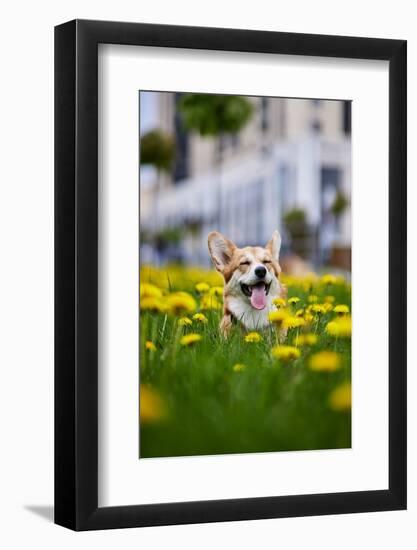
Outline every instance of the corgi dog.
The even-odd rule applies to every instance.
[[[224,276],[223,311],[223,317],[220,324],[220,331],[226,338],[232,327],[234,321],[240,322],[246,330],[260,330],[269,325],[268,313],[276,308],[273,303],[274,298],[285,296],[286,292],[279,280],[281,269],[278,261],[281,243],[281,238],[279,232],[275,231],[265,247],[255,247],[249,246],[239,249],[232,241],[215,231],[208,234],[208,246],[211,258],[216,268]]]

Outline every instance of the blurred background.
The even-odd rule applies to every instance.
[[[351,102],[344,101],[157,92],[140,92],[140,262],[161,265],[174,262],[189,265],[210,266],[206,235],[213,230],[222,232],[239,246],[264,245],[277,227],[283,237],[281,255],[284,271],[286,262],[291,271],[330,268],[349,272],[351,264],[350,198],[351,194]]]

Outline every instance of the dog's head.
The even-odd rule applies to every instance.
[[[225,296],[241,297],[256,310],[261,310],[267,307],[268,298],[277,297],[280,293],[279,275],[281,271],[279,263],[279,254],[281,243],[281,238],[277,230],[275,231],[265,247],[249,247],[239,248],[231,241],[218,232],[211,232],[208,236],[208,245],[211,257],[217,270],[225,277]]]

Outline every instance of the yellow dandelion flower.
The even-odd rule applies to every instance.
[[[257,332],[249,332],[244,338],[246,343],[257,343],[261,341],[262,341],[262,336]]]
[[[329,285],[336,284],[337,282],[337,278],[335,275],[331,274],[326,274],[321,277],[320,282],[324,285]]]
[[[320,371],[331,372],[336,370],[340,368],[341,364],[341,357],[338,353],[331,351],[323,351],[316,353],[310,357],[309,366],[311,370],[316,371]]]
[[[334,307],[334,312],[338,314],[348,314],[350,310],[349,311],[349,306],[348,306],[344,304],[341,304]]]
[[[312,288],[318,279],[316,274],[312,273],[309,273],[304,276],[299,278],[298,282],[298,286],[301,286],[304,292],[310,292]]]
[[[305,320],[301,317],[293,316],[287,316],[283,321],[283,327],[288,329],[297,328],[304,326],[306,324]]]
[[[282,308],[286,306],[286,302],[284,298],[279,297],[274,299],[273,300],[273,304],[278,308]]]
[[[307,312],[304,315],[304,319],[306,323],[307,324],[311,324],[313,322],[314,318],[314,317],[311,313]]]
[[[192,324],[192,320],[190,318],[186,317],[181,317],[178,322],[180,326],[191,326]]]
[[[200,282],[195,285],[195,288],[198,293],[205,293],[209,291],[210,290],[210,286],[205,282]]]
[[[204,314],[200,313],[195,313],[192,318],[197,321],[204,324],[208,322],[208,320],[206,316]]]
[[[318,300],[318,296],[313,294],[308,296],[308,302],[311,303],[316,303]]]
[[[158,298],[162,297],[162,293],[161,289],[160,289],[154,285],[147,283],[142,283],[140,286],[140,298]]]
[[[200,309],[205,310],[213,310],[218,309],[222,307],[222,302],[218,299],[216,295],[207,294],[203,294],[201,298],[200,305]]]
[[[304,312],[304,309],[298,309],[295,313],[295,314],[298,318],[299,315],[300,317],[303,316]]]
[[[313,304],[311,307],[311,311],[314,311],[314,313],[325,313],[326,311],[324,304]]]
[[[217,296],[219,297],[223,295],[223,287],[219,286],[213,286],[215,287],[211,287],[209,293],[213,296]]]
[[[351,385],[349,382],[345,382],[334,389],[331,393],[329,397],[329,405],[333,410],[342,412],[351,410],[351,403],[352,399],[351,394]]]
[[[195,299],[189,294],[185,292],[177,292],[171,294],[167,296],[166,300],[167,308],[171,314],[176,315],[180,315],[185,313],[189,313],[194,312],[197,306]]]
[[[191,333],[181,337],[180,342],[181,346],[189,346],[200,341],[202,338],[200,334],[195,333]]]
[[[298,297],[292,297],[288,299],[288,303],[291,304],[295,304],[299,302],[300,300],[300,298]]]
[[[243,364],[237,363],[232,367],[234,372],[240,372],[246,369],[246,366]]]
[[[270,322],[278,324],[281,324],[285,318],[289,315],[288,311],[284,309],[280,309],[278,310],[274,310],[270,312],[269,311],[268,317]]]
[[[330,335],[336,337],[347,338],[351,337],[352,327],[351,317],[347,315],[338,318],[333,321],[329,322],[326,326],[326,332]]]
[[[156,346],[155,345],[152,341],[146,341],[145,345],[145,349],[153,352],[157,350]]]
[[[140,406],[140,423],[153,423],[162,420],[166,414],[166,409],[163,401],[159,393],[150,386],[141,383],[140,388],[140,394],[139,398]]]
[[[295,337],[294,342],[293,342],[295,346],[309,346],[313,345],[317,343],[318,339],[317,335],[313,333],[308,333],[304,334],[300,334]]]
[[[314,311],[314,313],[319,313],[320,315],[325,313],[329,313],[333,308],[332,304],[329,304],[328,302],[324,304],[313,304],[311,307],[311,311]]]
[[[335,296],[330,295],[326,295],[328,296],[325,296],[324,301],[327,303],[333,304],[335,300]]]
[[[274,357],[283,361],[288,361],[297,359],[301,356],[300,350],[292,346],[280,345],[272,348],[271,352]]]
[[[165,306],[161,299],[160,298],[148,296],[149,297],[145,297],[141,298],[140,303],[140,309],[144,311],[162,312],[165,310]]]
[[[224,282],[223,279],[222,275],[218,272],[216,271],[210,270],[207,272],[209,275],[208,280],[211,287],[222,287]]]

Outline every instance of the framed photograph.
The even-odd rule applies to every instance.
[[[396,40],[76,20],[55,27],[55,523],[76,530],[84,530],[406,509],[406,41]]]

